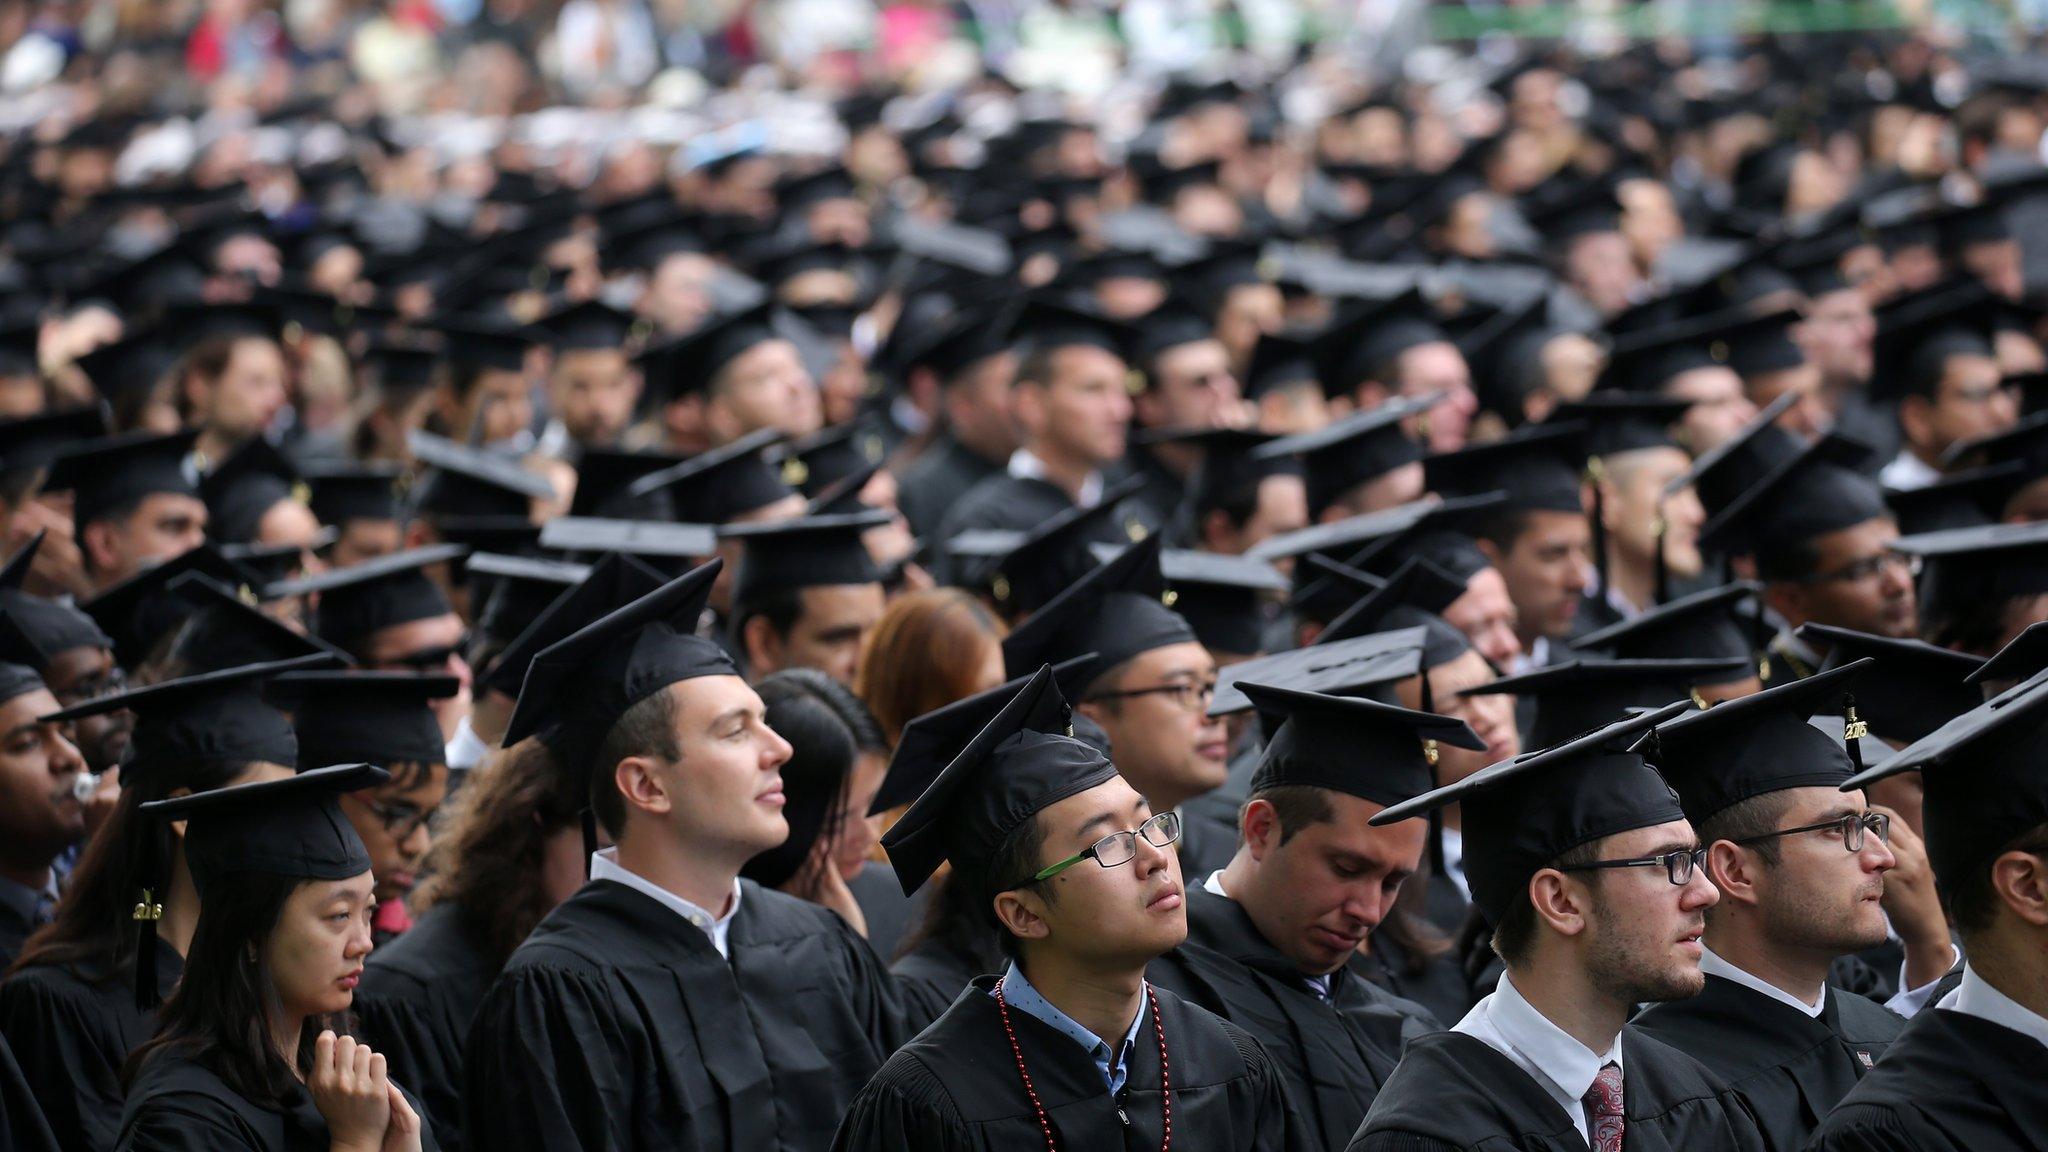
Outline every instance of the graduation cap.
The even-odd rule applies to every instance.
[[[779,306],[770,300],[741,311],[710,319],[691,332],[644,349],[637,358],[648,381],[643,409],[657,401],[669,401],[694,393],[708,392],[721,370],[738,357],[760,345],[788,338],[777,325]]]
[[[627,553],[608,553],[591,566],[583,578],[557,594],[520,629],[476,679],[480,690],[494,691],[509,698],[516,697],[534,655],[598,619],[659,589],[669,579],[660,571]]]
[[[1829,653],[1820,671],[1829,671],[1853,662],[1867,665],[1854,686],[1861,717],[1873,734],[1898,746],[1917,741],[1983,700],[1974,682],[1987,660],[1912,639],[1891,638],[1810,622],[1798,627],[1796,637]]]
[[[1884,489],[1883,498],[1902,535],[1914,535],[1949,529],[1982,526],[1998,522],[2010,497],[2039,475],[2020,460],[2012,461],[1950,473],[1932,484],[1914,489]]]
[[[208,341],[250,339],[256,338],[276,340],[281,332],[281,316],[275,304],[258,298],[242,301],[172,300],[165,310],[163,328],[182,352]]]
[[[1255,707],[1239,683],[1283,683],[1295,689],[1335,695],[1380,698],[1393,703],[1391,686],[1422,673],[1424,633],[1422,628],[1400,628],[1258,657],[1219,668],[1218,686],[1206,714],[1216,718]]]
[[[520,372],[525,369],[528,350],[538,342],[538,334],[529,329],[509,324],[494,324],[483,321],[463,321],[436,319],[432,326],[443,338],[445,359],[459,369],[470,371],[487,370]]]
[[[184,677],[249,665],[323,656],[335,665],[346,666],[354,662],[346,653],[326,642],[296,630],[260,609],[252,594],[224,584],[200,571],[184,573],[170,581],[166,590],[189,612],[178,627],[168,652],[168,665]]]
[[[403,470],[398,465],[324,465],[302,469],[301,474],[309,489],[308,506],[321,524],[339,528],[354,520],[395,521],[401,519],[398,489]]]
[[[169,680],[106,695],[40,718],[43,722],[68,722],[127,709],[136,717],[129,748],[121,766],[130,781],[179,766],[269,763],[289,768],[297,765],[298,744],[284,713],[262,700],[260,684],[286,672],[311,668],[329,661],[326,655],[311,655],[292,659],[236,667]]]
[[[1211,318],[1204,312],[1182,298],[1170,295],[1157,308],[1134,321],[1135,335],[1129,347],[1129,357],[1133,363],[1143,366],[1149,376],[1155,358],[1174,348],[1214,339],[1215,331]]]
[[[427,470],[410,489],[409,498],[415,513],[437,520],[447,517],[502,517],[524,519],[529,515],[533,499],[551,499],[557,494],[545,478],[520,466],[516,459],[464,446],[434,434],[416,430],[408,434],[408,448],[417,463]]]
[[[102,346],[78,358],[76,365],[86,376],[104,402],[121,411],[135,408],[177,366],[180,353],[171,344],[163,329],[131,330],[120,340]]]
[[[1260,451],[1282,438],[1244,428],[1205,428],[1150,429],[1133,437],[1135,442],[1148,445],[1171,443],[1197,449],[1201,459],[1188,483],[1184,506],[1196,523],[1210,510],[1236,505],[1244,499],[1255,498],[1257,484],[1274,475],[1305,476],[1304,466],[1293,456]]]
[[[1941,464],[1952,476],[1957,474],[1954,470],[1968,462],[1990,465],[2015,464],[2022,466],[2029,474],[2029,479],[2048,471],[2048,411],[2027,415],[2011,427],[1955,443],[1942,455]]]
[[[1378,374],[1399,355],[1420,345],[1449,340],[1421,291],[1412,289],[1393,300],[1369,306],[1335,321],[1314,339],[1310,352],[1327,396],[1349,396],[1361,383],[1378,378]]]
[[[685,458],[670,453],[590,448],[583,451],[576,462],[576,483],[569,512],[572,516],[627,520],[665,520],[670,518],[670,506],[665,493],[656,492],[636,498],[626,491],[635,481],[683,462]]]
[[[373,862],[353,826],[336,802],[339,794],[375,787],[391,778],[383,769],[365,763],[319,767],[286,779],[233,786],[143,804],[139,811],[158,820],[187,821],[183,847],[201,901],[212,882],[230,874],[254,872],[308,881],[349,879],[370,872]]]
[[[382,396],[387,403],[393,403],[395,397],[416,395],[436,385],[438,368],[447,360],[447,344],[437,333],[411,333],[402,335],[372,337],[362,359],[369,369]]]
[[[1736,804],[1759,795],[1801,787],[1838,787],[1855,773],[1855,746],[1861,735],[1853,689],[1872,661],[1861,659],[1744,697],[1673,718],[1657,727],[1658,749],[1652,757],[1668,782],[1677,789],[1687,818],[1696,826]],[[1848,748],[1807,720],[1822,713],[1849,717]]]
[[[566,305],[536,320],[533,326],[542,334],[544,342],[556,352],[622,350],[639,334],[641,321],[631,314],[594,299]]]
[[[475,613],[475,631],[485,639],[503,642],[514,638],[567,589],[584,580],[591,570],[589,565],[569,561],[490,553],[472,553],[464,564],[466,578],[482,585],[481,610]]]
[[[0,567],[0,615],[12,625],[11,633],[0,645],[0,660],[41,670],[59,654],[81,648],[112,649],[113,643],[92,618],[68,602],[28,594],[21,588],[46,533],[40,531]]]
[[[1925,533],[1893,540],[1889,548],[1904,555],[1922,558],[1925,564],[1919,588],[1924,617],[1966,605],[2048,593],[2048,522],[2023,524],[1998,524]]]
[[[43,486],[47,491],[74,491],[74,524],[82,531],[84,526],[150,495],[169,493],[197,498],[199,490],[186,473],[185,462],[198,435],[196,430],[165,435],[140,432],[91,441],[69,448],[55,457]]]
[[[543,526],[538,544],[547,550],[589,557],[615,552],[655,561],[686,561],[685,568],[717,552],[716,528],[705,524],[556,517]]]
[[[106,438],[111,427],[109,413],[103,402],[0,421],[0,473],[22,473],[46,466],[60,453],[73,446]]]
[[[1187,621],[1200,642],[1216,656],[1253,656],[1267,648],[1266,636],[1279,606],[1279,595],[1287,590],[1288,580],[1270,564],[1242,557],[1179,549],[1163,550],[1160,560],[1162,575],[1175,598],[1173,608]]]
[[[1671,426],[1683,420],[1693,401],[1623,393],[1595,393],[1578,400],[1561,403],[1543,423],[1576,424],[1584,427],[1584,445],[1589,461],[1635,451],[1680,447],[1670,434]]]
[[[229,559],[213,543],[203,542],[187,552],[149,568],[105,590],[78,606],[112,639],[117,661],[125,668],[134,669],[147,659],[159,641],[183,623],[191,610],[188,603],[170,589],[173,582],[186,573],[197,572],[236,590],[261,583],[260,576]]]
[[[963,309],[948,323],[917,325],[900,321],[876,361],[902,377],[919,368],[930,370],[944,385],[961,382],[967,369],[1009,349],[1013,306],[1007,300]]]
[[[987,876],[987,865],[1019,827],[1050,805],[1110,781],[1117,770],[1099,750],[1069,735],[1071,708],[1056,686],[1051,665],[1042,665],[1021,690],[939,771],[933,781],[882,839],[906,896],[917,891],[942,862],[951,862],[956,882],[973,885],[977,893],[1016,878]]]
[[[1481,752],[1486,746],[1463,720],[1357,698],[1331,695],[1256,682],[1239,681],[1239,687],[1252,702],[1270,736],[1250,783],[1252,793],[1277,787],[1302,786],[1333,790],[1386,807],[1409,800],[1432,789],[1439,743]]]
[[[1483,496],[1443,499],[1430,495],[1406,504],[1273,536],[1249,549],[1246,554],[1268,562],[1317,554],[1338,557],[1379,574],[1389,573],[1410,557],[1420,555],[1461,579],[1468,580],[1473,573],[1490,565],[1472,542],[1456,531],[1474,517],[1492,512],[1505,502],[1503,494],[1491,493]]]
[[[1658,392],[1679,375],[1703,368],[1728,367],[1734,343],[1750,336],[1760,327],[1768,327],[1769,318],[1756,316],[1746,308],[1739,308],[1620,333],[1615,339],[1595,386],[1596,390],[1618,389],[1639,392]]]
[[[1785,466],[1807,446],[1806,442],[1777,424],[1777,420],[1798,398],[1789,392],[1775,400],[1728,439],[1698,456],[1688,470],[1665,486],[1666,497],[1688,487],[1694,489],[1710,517],[1721,514],[1752,489]]]
[[[1267,333],[1261,335],[1253,348],[1242,383],[1245,397],[1255,401],[1267,394],[1286,388],[1305,385],[1320,386],[1312,341],[1303,336],[1285,333]]]
[[[1549,421],[1520,429],[1501,439],[1431,456],[1424,461],[1426,480],[1429,489],[1447,497],[1467,497],[1495,492],[1506,494],[1501,511],[1550,511],[1584,515],[1582,484],[1585,457],[1583,425]]]
[[[1564,330],[1550,326],[1548,294],[1536,293],[1523,302],[1503,309],[1459,337],[1457,342],[1472,371],[1477,391],[1486,407],[1512,421],[1519,421],[1526,399],[1547,387],[1547,377],[1540,353],[1544,344]]]
[[[304,760],[319,765],[360,761],[386,766],[397,764],[445,764],[445,741],[431,705],[434,700],[452,698],[460,686],[455,676],[349,670],[329,672],[293,672],[269,682],[268,697],[290,712]]]
[[[1038,295],[1028,299],[1014,320],[1013,333],[1016,340],[1038,351],[1071,346],[1088,346],[1108,351],[1127,361],[1131,359],[1136,335],[1132,326],[1091,309]]]
[[[1553,748],[1498,762],[1464,779],[1388,808],[1370,819],[1372,826],[1383,826],[1459,803],[1466,840],[1465,868],[1474,903],[1490,922],[1499,923],[1512,901],[1536,872],[1572,848],[1617,834],[1685,819],[1675,794],[1644,758],[1623,745],[1692,707],[1684,702],[1622,720]]]
[[[442,544],[378,556],[347,567],[272,585],[265,592],[272,597],[319,595],[316,635],[346,650],[354,650],[379,629],[447,615],[454,611],[440,586],[427,576],[425,568],[467,556],[469,550],[462,545]]]
[[[789,176],[778,181],[774,188],[778,210],[785,215],[797,213],[819,204],[837,200],[858,200],[858,189],[853,176],[845,167],[836,164],[817,171]]]
[[[1950,357],[1964,355],[1996,360],[1992,344],[1994,322],[1993,293],[1978,280],[1970,279],[1942,283],[1887,302],[1877,313],[1877,331],[1873,346],[1874,373],[1869,386],[1872,395],[1880,399],[1898,399],[1910,395],[1931,397],[1940,384]]]
[[[962,748],[1017,696],[1033,677],[1022,676],[924,713],[905,724],[897,741],[886,774],[866,815],[876,816],[913,803]],[[1071,658],[1051,667],[1055,684],[1064,699],[1076,696],[1099,666],[1093,653]],[[1109,753],[1107,736],[1083,716],[1071,715],[1077,738],[1095,745],[1106,757]]]
[[[506,748],[545,729],[554,730],[549,740],[566,768],[581,775],[590,772],[600,745],[626,710],[660,690],[691,678],[740,675],[730,657],[715,643],[694,633],[722,563],[716,559],[601,617],[537,653],[529,667],[503,741]],[[586,834],[594,840],[594,827],[586,826]]]
[[[888,451],[878,417],[861,417],[820,431],[771,451],[783,483],[809,498],[816,497],[827,487],[856,473],[882,463]]]
[[[1441,666],[1471,650],[1468,638],[1441,616],[1465,591],[1464,583],[1423,558],[1410,559],[1383,579],[1321,555],[1311,555],[1303,561],[1316,578],[1296,595],[1301,598],[1328,596],[1331,604],[1344,603],[1342,609],[1298,609],[1296,614],[1306,619],[1328,618],[1313,646],[1326,645],[1377,632],[1420,627],[1422,668],[1426,670]],[[1424,697],[1430,696],[1425,684]]]
[[[1254,450],[1253,457],[1264,461],[1290,456],[1301,458],[1312,518],[1338,502],[1347,492],[1403,466],[1423,459],[1423,449],[1401,425],[1411,418],[1423,415],[1446,397],[1439,391],[1421,397],[1395,397],[1371,409],[1354,413],[1319,429],[1276,439]]]
[[[628,497],[643,498],[667,491],[678,521],[695,524],[725,524],[781,501],[794,494],[762,456],[765,449],[781,440],[781,432],[768,427],[640,478],[625,488]]]
[[[2048,667],[2048,620],[2029,625],[1990,658],[1986,659],[1966,678],[1966,682],[1980,687],[1982,693],[1995,695],[1992,689],[2002,686],[2009,687],[2021,681],[2029,680]],[[1981,695],[1971,703],[1972,708],[1983,699]]]
[[[1091,545],[1127,542],[1126,534],[1113,524],[1118,506],[1145,486],[1142,478],[1132,477],[1106,488],[1095,505],[1064,508],[1027,531],[979,530],[963,533],[946,542],[947,557],[956,564],[955,583],[984,588],[1007,615],[1017,616],[1037,611],[1092,570],[1100,561],[1088,550]],[[959,564],[963,561],[984,560],[981,566]]]
[[[750,607],[765,596],[809,587],[878,584],[882,577],[861,537],[865,531],[892,522],[888,512],[876,511],[843,515],[807,516],[775,521],[730,525],[721,530],[721,537],[741,539],[745,547],[734,582],[733,604]]]
[[[1685,660],[1681,659],[1620,660],[1586,659],[1545,666],[1461,691],[1460,696],[1508,695],[1535,700],[1535,717],[1525,741],[1533,748],[1552,747],[1619,719],[1632,710],[1659,708],[1693,693],[1694,685],[1709,678],[1749,672],[1750,663],[1742,659]]]
[[[1923,789],[1922,829],[1928,855],[1943,902],[1952,901],[1959,887],[2000,855],[2010,843],[2048,821],[2048,735],[2042,728],[2048,717],[2048,679],[2037,676],[1960,715],[1882,763],[1844,781],[1843,791],[1856,790],[1903,771],[1920,770]]]
[[[1772,467],[1762,478],[1713,514],[1698,534],[1702,545],[1737,553],[1754,552],[1762,566],[1769,569],[1780,552],[1821,535],[1889,515],[1879,486],[1862,470],[1877,457],[1874,449],[1844,434],[1831,432],[1810,444],[1804,445]]]
[[[225,544],[243,544],[254,540],[260,531],[262,517],[275,505],[291,500],[310,501],[310,492],[295,467],[262,436],[252,437],[199,482],[199,492],[209,509],[209,535]]]
[[[1745,667],[1697,680],[1695,684],[1716,686],[1740,680],[1757,673],[1756,650],[1752,640],[1758,629],[1753,612],[1749,620],[1736,615],[1743,602],[1761,594],[1761,586],[1751,582],[1736,582],[1679,598],[1624,621],[1586,634],[1568,644],[1573,651],[1603,653],[1614,659],[1741,659]]]
[[[1012,673],[1084,652],[1098,653],[1103,670],[1112,669],[1142,653],[1173,644],[1197,641],[1191,626],[1167,605],[1165,583],[1159,567],[1160,537],[1153,536],[1135,544],[1111,562],[1096,568],[1019,624],[1003,642],[1005,665]]]

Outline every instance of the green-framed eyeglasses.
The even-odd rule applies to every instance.
[[[1134,830],[1119,831],[1104,837],[1080,852],[1040,870],[1032,878],[1034,882],[1047,880],[1087,859],[1093,859],[1103,868],[1115,868],[1128,863],[1136,857],[1138,836],[1155,847],[1164,848],[1176,843],[1181,833],[1181,822],[1178,812],[1168,811],[1153,816]]]

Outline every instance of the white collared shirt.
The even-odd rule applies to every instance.
[[[1472,900],[1469,885],[1462,862],[1463,852],[1461,830],[1446,826],[1439,829],[1439,840],[1444,874],[1456,888],[1467,903]]]
[[[1929,486],[1941,479],[1941,473],[1922,461],[1907,448],[1902,448],[1897,457],[1883,468],[1879,476],[1880,483],[1885,488],[1902,491],[1915,490]]]
[[[444,753],[445,762],[451,773],[464,772],[476,767],[491,749],[473,730],[470,717],[465,716],[459,721],[457,733],[446,745]]]
[[[622,866],[617,861],[615,847],[600,850],[592,855],[589,877],[592,881],[609,880],[643,893],[684,918],[708,935],[712,944],[722,957],[730,959],[728,943],[730,925],[740,906],[742,891],[739,881],[735,879],[729,908],[722,917],[704,909]]]
[[[1618,1033],[1606,1053],[1595,1053],[1543,1016],[1515,987],[1504,972],[1494,991],[1481,1000],[1451,1030],[1474,1037],[1508,1057],[1550,1095],[1571,1118],[1580,1135],[1590,1143],[1583,1099],[1604,1065],[1611,1063],[1624,1069],[1621,1039]]]
[[[1967,962],[1959,986],[1940,1001],[1937,1006],[1970,1015],[2016,1031],[2048,1047],[2048,1020],[2015,1001],[1983,979]]]
[[[1699,969],[1703,974],[1720,977],[1798,1010],[1811,1018],[1818,1019],[1824,1011],[1826,992],[1824,985],[1819,1002],[1809,1004],[1720,957],[1710,949],[1704,947]]]
[[[1222,898],[1231,899],[1223,883],[1223,870],[1214,871],[1203,881],[1202,886],[1205,891]],[[1331,994],[1329,975],[1314,976],[1302,974],[1301,978],[1323,999],[1328,1000]]]
[[[1025,449],[1019,448],[1012,453],[1007,465],[1007,474],[1013,478],[1042,480],[1050,483],[1048,470],[1042,459]],[[1102,474],[1098,470],[1089,473],[1082,483],[1076,505],[1082,508],[1092,508],[1101,501],[1105,484]]]

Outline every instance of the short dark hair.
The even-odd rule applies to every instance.
[[[1010,960],[1021,958],[1021,940],[1007,929],[995,916],[992,902],[996,896],[1012,888],[1035,884],[1034,876],[1042,866],[1038,862],[1046,841],[1039,815],[1035,814],[1021,822],[1004,840],[989,860],[983,876],[981,906],[983,916],[996,926],[1001,951]],[[1051,886],[1041,886],[1039,890],[1048,904],[1056,901],[1056,893]]]
[[[778,636],[786,637],[803,613],[802,588],[775,588],[753,592],[745,600],[734,603],[733,637],[735,646],[744,651],[744,630],[749,622],[757,617],[766,619]]]
[[[1513,894],[1492,934],[1492,948],[1505,964],[1512,966],[1527,961],[1536,937],[1537,919],[1526,879],[1520,889]],[[1546,863],[1543,867],[1562,869],[1590,863],[1598,859],[1599,847],[1605,837],[1570,848]]]
[[[1953,888],[1949,903],[1951,916],[1967,953],[1973,936],[1989,930],[1997,919],[2000,901],[1992,883],[1992,870],[1997,856],[2016,851],[2048,856],[2048,823],[2034,827],[2009,841],[1991,859],[1980,862]]]
[[[1256,513],[1261,486],[1269,474],[1262,474],[1254,469],[1240,469],[1225,483],[1197,485],[1194,489],[1193,512],[1198,521],[1212,511],[1221,512],[1234,528],[1242,529]]]
[[[1252,801],[1265,800],[1274,810],[1275,818],[1280,827],[1280,844],[1284,845],[1301,832],[1318,824],[1332,821],[1335,817],[1335,809],[1325,789],[1310,785],[1289,785],[1283,784],[1254,789],[1245,803],[1246,808]],[[1242,825],[1243,807],[1239,813],[1239,844],[1243,843]]]
[[[681,760],[682,751],[676,730],[680,711],[674,684],[654,692],[628,708],[613,725],[601,744],[591,769],[590,800],[593,813],[606,832],[615,838],[622,834],[626,813],[624,801],[616,786],[614,772],[620,761],[633,756],[653,756],[670,761]]]
[[[1809,579],[1817,573],[1820,560],[1819,552],[1811,537],[1773,538],[1758,541],[1754,553],[1759,577],[1766,582],[1799,582]]]
[[[1091,698],[1090,691],[1099,685],[1116,685],[1138,657],[1132,656],[1121,661],[1100,672],[1089,680],[1087,687],[1083,688],[1080,694],[1079,702],[1095,704],[1109,711],[1111,715],[1117,715],[1124,700],[1120,697],[1108,698]]]
[[[1515,544],[1530,524],[1530,511],[1521,509],[1497,509],[1492,511],[1479,514],[1472,523],[1470,534],[1475,539],[1487,541],[1504,554],[1512,550]]]
[[[1060,345],[1036,347],[1024,354],[1019,364],[1015,384],[1032,384],[1043,387],[1050,384],[1055,373],[1054,357]]]
[[[1696,829],[1701,845],[1708,846],[1719,840],[1740,841],[1765,836],[1774,831],[1790,806],[1789,798],[1780,790],[1743,799],[1702,820]],[[1774,866],[1781,861],[1780,840],[1773,838],[1746,845],[1768,864]]]

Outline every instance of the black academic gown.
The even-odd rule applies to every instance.
[[[1123,481],[1133,477],[1142,478],[1143,484],[1125,503],[1124,509],[1153,531],[1172,530],[1186,494],[1186,481],[1170,469],[1147,447],[1133,446],[1113,473],[1112,481]]]
[[[1357,1129],[1379,1088],[1394,1071],[1404,1039],[1442,1028],[1427,1009],[1384,992],[1353,971],[1342,968],[1331,976],[1329,999],[1315,992],[1291,962],[1264,938],[1237,901],[1192,888],[1188,897],[1188,942],[1151,964],[1147,976],[1156,984],[1244,1029],[1262,1044],[1278,1069],[1306,1143],[1313,1148],[1339,1149]]]
[[[1226,820],[1221,804],[1197,805],[1192,801],[1182,806],[1181,838],[1176,847],[1183,874],[1193,884],[1199,884],[1212,873],[1228,866],[1236,854],[1239,833],[1234,806]]]
[[[430,909],[387,949],[373,950],[354,998],[359,1037],[387,1058],[389,1074],[418,1094],[442,1135],[442,1147],[456,1152],[464,1147],[461,1135],[464,1045],[476,1012],[498,969],[482,953],[462,924],[459,907],[442,903]]]
[[[915,1034],[937,1020],[976,977],[986,974],[984,965],[966,951],[942,940],[926,940],[892,964],[890,970],[896,982],[903,1004],[908,1034]]]
[[[156,1013],[136,1008],[132,968],[125,965],[112,972],[90,972],[71,966],[39,965],[22,970],[0,984],[0,1032],[21,1061],[22,1070],[62,1148],[69,1152],[106,1152],[114,1146],[122,1107],[121,1069],[129,1053],[156,1034]],[[182,959],[169,943],[158,938],[156,966],[159,997],[169,997],[182,973]]]
[[[902,470],[898,480],[898,504],[915,535],[925,539],[938,527],[952,503],[983,480],[1003,474],[1006,461],[988,459],[967,448],[946,432],[941,432],[924,452]]]
[[[1634,1025],[1696,1059],[1747,1099],[1768,1147],[1775,1152],[1797,1152],[1821,1121],[1883,1054],[1907,1024],[1905,1020],[1857,995],[1828,987],[1821,1017],[1815,1018],[1725,978],[1709,975],[1701,996],[1654,1005],[1636,1018]]]
[[[39,1094],[32,1089],[4,1036],[0,1036],[0,1141],[13,1152],[58,1152],[59,1146],[41,1111]]]
[[[836,1152],[1026,1152],[1046,1147],[1044,1133],[1021,1080],[992,989],[995,977],[978,978],[933,1025],[895,1054],[855,1100],[832,1145]],[[1242,1030],[1184,1002],[1167,990],[1157,991],[1171,1080],[1172,1147],[1178,1151],[1305,1149],[1290,1120],[1279,1073],[1256,1040]],[[1156,1152],[1162,1141],[1161,1060],[1151,1020],[1143,1021],[1128,1056],[1128,1078],[1123,1094],[1112,1098],[1092,1058],[1077,1043],[1029,1014],[1015,1009],[1008,1013],[1018,1046],[1058,1148],[1075,1152]]]
[[[465,1147],[498,1152],[533,1150],[823,1149],[852,1098],[901,1040],[901,1011],[893,985],[866,943],[828,910],[747,882],[729,933],[730,961],[720,955],[706,933],[651,897],[617,883],[598,879],[556,908],[518,949],[486,996],[465,1046]]]
[[[1588,1152],[1572,1116],[1511,1059],[1473,1036],[1447,1031],[1412,1041],[1395,1073],[1382,1090],[1348,1148],[1354,1152],[1448,1152],[1459,1149],[1493,1152]],[[1746,1102],[1690,1057],[1630,1026],[1622,1030],[1626,1152],[1759,1152],[1764,1146]]]
[[[1858,1083],[1823,1122],[1807,1147],[1810,1152],[2031,1152],[2048,1149],[2048,1078],[2043,1045],[2032,1037],[1968,1014],[1929,1006],[1914,1016],[1877,1067]]]
[[[1370,954],[1357,957],[1352,963],[1352,969],[1395,998],[1421,1005],[1435,1021],[1460,1020],[1478,998],[1464,974],[1461,956],[1453,943],[1448,951],[1431,958],[1417,958],[1411,965],[1411,955],[1391,934],[1377,930],[1369,942]]]
[[[886,958],[894,955],[905,935],[921,922],[925,909],[927,888],[905,897],[893,868],[885,863],[870,861],[847,884],[865,922],[868,943],[877,956]]]
[[[28,937],[43,923],[45,918],[38,915],[39,896],[33,891],[7,880],[0,880],[0,972],[10,967],[21,951]]]
[[[119,1120],[118,1152],[328,1152],[332,1146],[328,1126],[303,1086],[294,1084],[292,1094],[282,1107],[264,1107],[237,1093],[210,1070],[188,1057],[164,1050],[151,1058],[135,1077]],[[436,1152],[439,1148],[430,1119],[421,1113],[423,1152]],[[401,1086],[417,1114],[420,1110],[416,1099]]]

